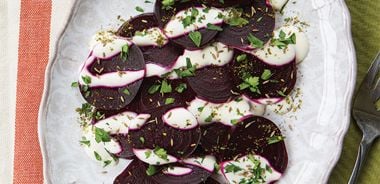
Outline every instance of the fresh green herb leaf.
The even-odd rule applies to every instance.
[[[127,61],[129,53],[129,45],[127,44],[123,45],[122,48],[121,55],[120,55],[123,61]]]
[[[272,75],[271,70],[265,69],[262,74],[261,77],[262,80],[269,80]]]
[[[101,161],[102,159],[100,155],[95,151],[94,150],[94,155],[96,159],[96,160]]]
[[[203,106],[204,107],[200,107],[199,106],[198,111],[201,112],[203,111],[205,107]]]
[[[232,164],[230,164],[225,167],[226,173],[232,173],[230,172],[234,173],[238,172],[242,170],[242,168],[240,168],[240,167],[236,165],[231,163]]]
[[[294,33],[288,37],[286,37],[286,34],[282,29],[279,34],[279,38],[275,38],[271,40],[271,44],[272,46],[276,46],[281,49],[285,48],[288,46],[286,45],[292,44],[296,44],[296,34]]]
[[[277,92],[280,96],[284,97],[288,96],[282,91],[277,91]]]
[[[194,31],[196,32],[191,32],[189,33],[189,37],[197,47],[200,47],[201,43],[202,37],[201,33],[198,31]]]
[[[79,85],[79,83],[77,82],[72,82],[71,85],[71,87],[78,87]]]
[[[269,137],[267,140],[267,143],[270,144],[274,144],[284,140],[284,137],[282,136],[271,136],[273,137]]]
[[[234,125],[238,124],[239,123],[239,119],[233,119],[232,121],[231,119],[231,124]]]
[[[184,27],[185,28],[189,26],[195,22],[197,18],[197,17],[199,14],[199,12],[197,8],[192,8],[191,10],[191,14],[187,16],[184,19],[183,17],[182,23]]]
[[[110,135],[104,130],[100,128],[95,127],[95,139],[97,143],[104,142],[110,142],[111,140]]]
[[[242,17],[243,13],[243,9],[239,8],[232,8],[228,10],[228,14],[227,15],[223,17],[225,22],[231,26],[243,27],[244,26],[248,24],[249,22],[248,20]]]
[[[146,173],[148,176],[152,176],[157,173],[156,167],[152,165],[149,165],[146,171]]]
[[[139,137],[140,142],[143,144],[145,143],[145,138],[143,137]]]
[[[183,93],[187,88],[187,87],[186,83],[182,83],[178,85],[175,90],[179,93]]]
[[[260,92],[258,87],[259,85],[259,77],[254,77],[250,76],[246,78],[245,78],[243,83],[240,84],[239,87],[240,90],[244,90],[248,88],[249,88],[251,92],[261,93]]]
[[[210,23],[207,24],[207,29],[212,30],[219,31],[223,31],[223,29],[219,26],[214,25]]]
[[[84,83],[88,85],[89,84],[91,84],[91,77],[89,76],[82,76],[82,79]]]
[[[124,89],[123,92],[123,93],[127,95],[131,95],[130,91],[128,89]]]
[[[219,0],[220,3],[224,4],[224,0]]]
[[[217,115],[215,112],[212,112],[205,120],[205,122],[212,122],[213,118]]]
[[[144,3],[153,3],[151,1],[147,0],[145,0]]]
[[[172,88],[170,84],[165,80],[163,80],[161,84],[160,91],[161,94],[170,93],[172,92]]]
[[[242,27],[249,23],[250,22],[246,19],[241,17],[234,17],[236,18],[232,18],[228,19],[228,22],[227,23],[231,26]]]
[[[155,84],[153,85],[148,89],[148,93],[151,94],[153,94],[160,90],[161,85]]]
[[[135,7],[136,11],[140,12],[144,12],[144,9],[138,6]]]
[[[187,64],[186,68],[174,69],[174,70],[179,77],[181,78],[194,76],[195,74],[194,75],[196,68],[194,65],[192,65],[190,58],[186,58],[186,66]]]
[[[165,101],[165,105],[173,104],[175,100],[174,98],[166,98]]]
[[[255,48],[262,48],[264,46],[264,42],[259,39],[250,33],[249,34],[247,38],[250,43],[251,46]]]
[[[146,159],[150,157],[152,153],[152,151],[148,150],[146,151],[144,152],[146,153],[144,153],[146,157]]]
[[[81,145],[85,145],[89,147],[91,146],[89,145],[91,145],[89,140],[81,140],[80,143]]]
[[[167,152],[165,149],[158,147],[156,147],[153,152],[155,152],[153,153],[159,157],[159,158],[169,161],[168,157]]]
[[[247,59],[247,55],[246,54],[242,54],[238,56],[237,56],[236,60],[239,62],[244,61]]]
[[[104,161],[104,166],[102,167],[105,167],[109,165],[109,163],[110,165],[112,161],[111,160],[108,160]]]

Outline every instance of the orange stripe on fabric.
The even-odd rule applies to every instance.
[[[47,64],[49,55],[50,20],[51,16],[51,0],[21,0],[20,24],[18,69],[17,80],[16,124],[15,150],[14,165],[14,184],[43,184],[42,163],[42,158],[38,138],[37,128],[38,110],[43,88],[45,68]]]

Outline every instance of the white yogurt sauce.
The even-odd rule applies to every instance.
[[[295,45],[289,45],[285,48],[279,48],[276,46],[274,46],[269,43],[267,43],[262,49],[258,49],[253,51],[254,52],[251,53],[260,59],[264,62],[270,65],[279,66],[281,66],[289,63],[295,59],[296,57],[296,50],[294,46]]]
[[[111,157],[110,153],[116,154],[119,153],[123,150],[122,149],[119,143],[113,139],[112,139],[108,142],[97,142],[95,138],[95,127],[91,125],[82,128],[82,141],[83,141],[87,142],[85,143],[87,144],[81,143],[81,145],[88,156],[93,160],[99,162],[104,165],[107,165],[104,163],[109,162],[113,164],[116,164],[116,162],[112,156]]]
[[[270,3],[273,8],[274,9],[280,11],[287,2],[288,1],[290,0],[269,0]]]
[[[164,174],[176,176],[181,176],[189,174],[192,172],[192,169],[185,167],[173,166],[175,167],[169,167],[161,171],[164,173]]]
[[[83,67],[80,73],[79,82],[82,85],[87,85],[90,87],[119,87],[128,85],[138,80],[142,79],[145,75],[145,70],[131,71],[127,71],[111,72],[100,75],[95,75],[91,73],[88,69],[88,68],[92,63],[96,62],[97,58],[94,56],[90,56]],[[86,84],[83,79],[83,77],[89,77],[92,81],[88,84]]]
[[[150,28],[142,32],[139,33],[141,34],[136,34],[132,37],[131,41],[138,46],[162,46],[168,43],[168,39],[164,34],[162,30],[157,27],[152,27],[154,28]]]
[[[162,117],[163,121],[168,125],[172,127],[177,129],[186,130],[194,128],[199,125],[198,124],[197,120],[191,112],[184,108],[174,108],[165,113]]]
[[[127,134],[130,128],[131,129],[138,129],[143,126],[150,117],[150,115],[148,114],[135,114],[137,113],[127,111],[107,118],[99,121],[95,124],[95,126],[102,129],[111,134]]]
[[[179,12],[168,22],[164,29],[165,33],[169,38],[173,38],[181,36],[193,31],[195,31],[206,27],[208,23],[213,24],[219,24],[223,23],[223,18],[219,16],[218,15],[224,12],[220,10],[215,8],[209,8],[207,14],[205,11],[206,8],[202,7],[193,7],[198,10],[199,14],[195,17],[195,22],[185,27],[182,20],[187,16],[191,16],[192,8],[187,9]]]
[[[146,77],[156,76],[160,76],[164,74],[168,73],[176,69],[182,68],[187,66],[187,58],[189,58],[192,64],[196,66],[197,69],[205,67],[210,65],[221,66],[225,65],[232,61],[234,52],[225,45],[221,43],[217,42],[211,45],[200,50],[195,50],[191,51],[189,50],[185,50],[183,55],[178,58],[174,65],[168,68],[163,67],[155,64],[150,64],[146,65]],[[172,72],[169,78],[174,79],[178,78],[175,72]]]
[[[239,122],[243,118],[247,116],[254,115],[263,115],[265,106],[257,104],[253,106],[250,105],[255,102],[250,102],[242,98],[238,101],[235,100],[228,102],[220,104],[211,103],[201,99],[197,98],[192,101],[188,107],[188,110],[194,114],[198,121],[200,125],[205,125],[210,124],[214,122],[219,122],[224,124],[228,126],[232,126]]]
[[[296,44],[293,46],[295,46],[296,54],[296,60],[297,64],[301,62],[305,59],[308,54],[309,50],[309,43],[308,39],[306,35],[302,30],[295,26],[291,26],[287,25],[289,26],[284,26],[279,28],[279,29],[274,32],[274,38],[278,38],[281,30],[286,34],[286,38],[291,36],[294,33],[296,37]]]
[[[203,157],[195,157],[189,158],[182,160],[182,162],[188,164],[200,167],[207,170],[207,171],[212,172],[214,171],[216,162],[216,158],[214,156],[210,155],[207,155]]]
[[[263,180],[259,183],[270,183],[277,180],[281,177],[281,173],[280,173],[271,167],[268,161],[264,158],[260,156],[256,155],[251,155],[251,159],[250,160],[249,156],[244,156],[239,158],[235,161],[229,161],[222,163],[221,167],[222,169],[223,174],[227,180],[231,183],[240,183],[243,179],[248,180],[253,177],[255,177],[254,173],[251,171],[254,169],[261,168],[262,172],[263,171],[261,176]],[[235,173],[231,171],[229,172],[225,169],[229,167],[231,168],[231,166],[237,168],[237,167],[241,169]],[[261,164],[256,164],[259,163]]]
[[[90,48],[92,51],[92,55],[98,58],[102,59],[106,59],[116,55],[120,53],[123,46],[126,45],[132,45],[132,43],[130,42],[125,38],[117,36],[112,32],[110,31],[100,31],[93,36],[90,42]]]
[[[163,165],[176,162],[179,160],[173,156],[169,155],[167,155],[167,159],[165,159],[161,158],[154,153],[154,150],[150,149],[133,149],[133,151],[136,157],[140,160],[148,164],[153,165]]]

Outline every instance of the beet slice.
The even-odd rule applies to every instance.
[[[275,27],[275,14],[272,8],[266,5],[266,0],[256,0],[251,2],[251,4],[243,6],[239,6],[243,11],[242,17],[250,22],[244,26],[240,27],[236,26],[231,26],[227,24],[223,27],[223,31],[218,34],[216,40],[225,44],[229,46],[234,47],[245,50],[249,50],[253,48],[250,47],[250,43],[247,37],[251,34],[265,43],[269,40]]]
[[[146,173],[146,168],[144,164],[145,163],[143,163],[137,159],[135,159],[130,163],[126,169],[115,178],[114,183],[115,184],[159,184],[153,180],[152,177],[148,176]]]
[[[169,42],[167,44],[160,46],[141,46],[140,48],[142,51],[146,64],[150,63],[157,64],[161,66],[166,67],[172,66],[179,56],[183,53],[183,49]],[[117,32],[117,35],[124,37],[130,38],[134,36],[136,31],[142,31],[150,29],[148,28],[158,27],[159,23],[154,13],[145,13],[132,18],[121,26]]]
[[[288,157],[287,152],[284,141],[281,141],[271,144],[268,143],[268,138],[276,136],[282,136],[281,132],[277,126],[271,121],[263,117],[248,117],[235,127],[236,128],[232,134],[227,146],[223,153],[223,160],[234,160],[234,158],[240,157],[252,153],[254,153],[263,157],[266,158],[273,167],[275,169],[282,174],[286,170],[288,162]]]
[[[206,184],[221,184],[219,182],[211,177],[210,177],[203,183]]]
[[[262,61],[256,57],[250,54],[246,54],[247,58],[245,61],[236,61],[237,56],[244,53],[238,51],[236,54],[235,60],[233,63],[233,77],[235,85],[238,86],[244,82],[243,78],[247,75],[254,77],[259,77],[259,83],[258,88],[261,93],[253,92],[248,88],[241,91],[244,95],[253,100],[262,103],[261,99],[281,99],[288,95],[293,89],[295,85],[296,81],[297,69],[295,60],[294,60],[287,64],[282,66],[276,66],[270,65]],[[269,70],[271,74],[270,78],[264,81],[261,76],[262,76],[265,70]]]
[[[82,95],[86,101],[100,110],[119,110],[125,107],[130,104],[137,94],[141,85],[143,80],[141,79],[126,86],[112,88],[106,87],[91,87],[87,89],[85,86],[80,86],[80,90]],[[91,65],[89,66],[89,70],[91,73],[100,75],[111,72],[124,71],[132,71],[143,70],[145,69],[145,65],[142,53],[140,49],[136,45],[132,45],[129,50],[128,58],[125,62],[121,57],[120,54],[112,57],[109,59],[99,59]],[[129,94],[124,92],[128,90]]]
[[[175,176],[173,175],[166,174],[161,171],[158,173],[152,176],[152,179],[161,184],[180,184],[178,183],[185,184],[196,184],[201,183],[206,181],[207,179],[211,174],[210,172],[199,167],[191,165],[184,165],[176,163],[177,164],[171,164],[166,167],[171,167],[176,166],[188,168],[192,170],[193,171],[188,174]]]
[[[184,1],[185,2],[180,1],[176,1],[174,6],[173,7],[175,8],[167,9],[163,8],[162,1],[158,0],[155,4],[154,12],[157,17],[159,24],[161,28],[164,28],[167,23],[171,20],[171,18],[179,12],[186,9],[193,7],[200,7],[203,5],[198,0]],[[195,50],[208,44],[211,40],[215,38],[218,33],[219,32],[215,30],[211,30],[204,28],[197,30],[201,33],[202,37],[201,42],[199,48],[188,36],[188,34],[185,34],[179,37],[173,38],[171,38],[173,42],[183,47],[184,48],[191,50]]]
[[[115,155],[120,158],[133,159],[134,157],[134,155],[131,144],[128,142],[127,137],[127,136],[120,135],[116,135],[112,137],[115,138],[120,144],[122,148],[122,152],[119,153]]]
[[[233,131],[233,127],[225,125],[221,123],[212,123],[214,124],[206,125],[201,127],[202,133],[200,144],[206,153],[209,154],[213,155],[217,158],[218,162],[223,160],[223,153],[227,146],[230,137]]]
[[[231,72],[231,65],[220,66],[214,66],[206,67],[195,71],[195,76],[187,78],[187,80],[190,86],[195,92],[197,96],[207,101],[215,103],[223,103],[228,101],[236,97],[236,94],[233,93],[235,86],[233,80],[233,76]]]
[[[201,131],[199,125],[191,129],[183,130],[172,127],[163,122],[161,117],[164,113],[162,111],[158,111],[152,115],[151,119],[144,125],[139,129],[134,130],[130,130],[128,136],[128,140],[132,147],[138,149],[143,149],[147,148],[150,149],[154,149],[158,147],[162,148],[166,150],[168,154],[178,158],[183,158],[188,156],[193,153],[197,146],[200,140],[201,135]],[[145,141],[140,141],[143,139]]]
[[[161,94],[159,90],[153,94],[149,94],[149,89],[156,85],[161,85],[164,80],[156,77],[152,77],[144,80],[144,82],[141,88],[140,107],[141,111],[149,114],[152,113],[156,114],[158,116],[162,116],[158,113],[163,113],[170,109],[177,107],[185,107],[187,103],[191,101],[195,98],[195,94],[186,82],[186,81],[182,79],[174,80],[165,80],[170,85],[172,89],[170,93]],[[180,86],[182,86],[185,85],[188,87],[181,93],[175,90]],[[170,104],[165,104],[166,99],[173,98],[174,102]]]

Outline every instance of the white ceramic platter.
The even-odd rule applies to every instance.
[[[266,116],[277,123],[281,128],[286,137],[286,143],[289,155],[289,166],[285,175],[279,183],[298,184],[317,184],[327,182],[331,170],[339,158],[342,147],[342,141],[349,124],[349,112],[356,74],[356,60],[351,38],[349,13],[343,0],[290,0],[283,17],[298,15],[300,19],[310,24],[307,33],[311,46],[309,55],[304,62],[299,65],[299,78],[296,86],[301,89],[302,106],[300,110],[283,116],[278,116],[268,110]],[[146,12],[152,11],[153,4],[145,4],[143,0],[79,0],[75,3],[71,16],[58,44],[54,59],[50,61],[47,69],[44,96],[41,104],[39,120],[39,133],[44,161],[44,175],[46,183],[59,184],[93,184],[112,183],[114,179],[126,166],[129,162],[123,159],[117,167],[104,168],[91,161],[79,145],[80,135],[80,130],[75,109],[84,102],[78,90],[70,87],[71,82],[76,80],[78,76],[78,66],[86,59],[88,52],[88,42],[93,34],[103,28],[117,28],[121,22],[117,20],[118,14],[125,19],[137,14],[134,7],[139,6],[144,8]]]

